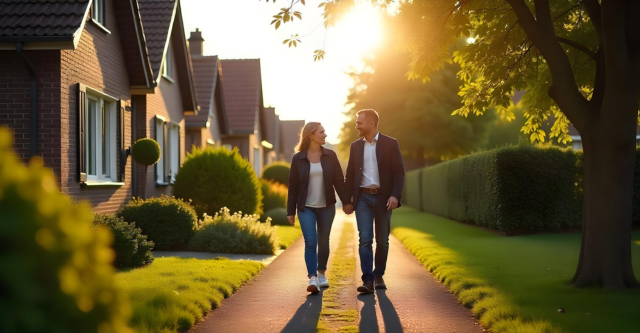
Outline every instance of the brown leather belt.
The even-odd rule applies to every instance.
[[[380,192],[380,189],[378,188],[360,188],[360,192],[362,192],[372,194],[376,194]]]

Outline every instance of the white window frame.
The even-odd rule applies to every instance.
[[[92,19],[98,23],[104,26],[105,8],[105,1],[107,0],[93,0],[93,12]]]
[[[85,145],[87,173],[87,183],[116,182],[117,178],[117,99],[87,87],[87,92],[85,102],[85,124],[86,132]],[[103,112],[107,115],[104,117],[107,122],[104,127],[106,133],[105,144],[103,144]],[[91,110],[89,106],[90,101],[96,104],[96,108]],[[91,142],[94,142],[94,147],[90,147]],[[105,163],[106,171],[103,166]],[[93,162],[94,168],[91,168]]]
[[[168,140],[169,146],[167,150],[169,158],[168,163],[169,171],[168,169],[169,183],[173,184],[175,181],[175,176],[177,175],[180,165],[180,126],[176,123],[172,122],[168,124]]]
[[[165,153],[164,141],[165,143],[164,136],[164,126],[166,119],[160,116],[156,116],[155,127],[155,138],[160,147],[161,155],[160,160],[156,164],[156,184],[166,184],[165,177]]]
[[[167,121],[163,116],[156,116],[155,131],[156,140],[160,146],[161,153],[161,157],[156,166],[156,184],[163,185],[173,184],[180,165],[180,127],[178,123]],[[167,136],[166,140],[167,144],[165,147],[164,128],[167,123]]]

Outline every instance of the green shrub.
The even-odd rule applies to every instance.
[[[151,251],[155,243],[147,240],[147,236],[141,234],[141,229],[135,227],[135,223],[129,223],[114,215],[94,214],[93,223],[94,227],[103,226],[109,229],[112,233],[115,241],[111,244],[115,254],[114,266],[119,269],[141,267],[152,263],[154,258]]]
[[[238,213],[230,214],[228,208],[224,208],[213,216],[206,215],[203,221],[203,226],[191,240],[190,245],[191,249],[198,251],[225,253],[262,254],[274,254],[279,247],[279,245],[276,228],[271,226],[269,222],[265,223],[259,223],[257,215],[245,215],[243,216]]]
[[[159,144],[155,140],[148,138],[141,138],[135,142],[132,148],[132,156],[135,161],[143,165],[148,166],[156,164],[160,160],[161,156],[161,150]]]
[[[49,168],[43,168],[43,159],[36,155],[26,168],[11,151],[11,133],[0,127],[0,316],[0,332],[129,332],[128,323],[131,311],[128,297],[117,289],[114,279],[113,252],[109,247],[112,237],[105,228],[93,233],[90,227],[92,213],[88,204],[82,202],[76,207],[57,189],[55,177]]]
[[[200,217],[204,214],[213,215],[223,207],[227,207],[231,210],[251,214],[262,214],[262,195],[260,182],[250,164],[247,160],[242,158],[237,149],[231,150],[221,147],[217,148],[195,149],[187,155],[186,160],[178,171],[173,188],[173,194],[177,197],[192,200],[192,204]]]
[[[422,174],[422,210],[449,218],[499,230],[508,231],[523,228],[531,229],[576,227],[581,225],[581,194],[576,188],[576,183],[580,182],[579,155],[572,151],[553,148],[539,148],[528,146],[505,147],[470,155],[423,169]],[[408,176],[406,186],[410,188],[415,181]]]
[[[285,162],[276,162],[266,166],[265,167],[262,174],[262,178],[268,180],[277,182],[282,184],[288,187],[289,181],[290,165]]]
[[[633,222],[640,225],[640,147],[638,147],[636,151],[636,156],[634,174],[634,186],[633,207]]]
[[[155,250],[167,250],[184,248],[193,234],[198,225],[197,216],[194,209],[186,202],[175,198],[162,195],[145,200],[135,198],[121,209],[118,215],[128,222],[134,222],[141,230],[143,235],[147,235],[149,240],[155,243]]]
[[[405,201],[408,206],[421,210],[421,190],[420,192],[421,184],[421,179],[422,169],[418,169],[406,173],[405,180],[406,193],[406,197]]]
[[[274,225],[282,225],[289,226],[290,224],[288,223],[287,214],[287,209],[285,208],[276,208],[271,210],[270,210],[265,213],[262,218],[263,221],[266,221],[267,217],[271,219],[271,224]]]
[[[286,208],[287,202],[288,188],[284,185],[280,183],[263,179],[261,179],[261,186],[263,197],[263,211],[268,211],[277,208]]]

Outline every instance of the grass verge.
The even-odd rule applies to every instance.
[[[353,247],[351,243],[354,239],[355,232],[353,223],[345,222],[342,231],[337,249],[332,259],[327,275],[330,287],[323,292],[323,301],[317,328],[317,332],[325,333],[336,330],[342,333],[357,333],[359,330],[357,326],[353,325],[357,320],[359,315],[357,309],[343,309],[338,302],[338,298],[342,289],[347,288],[352,288],[354,279],[356,259]]]
[[[507,332],[635,332],[640,325],[640,290],[618,291],[595,289],[579,289],[570,286],[570,280],[577,266],[580,244],[580,233],[547,234],[507,237],[498,236],[487,231],[409,208],[402,208],[394,212],[392,232],[428,269],[454,293],[463,304],[471,308],[482,324],[494,333]],[[634,231],[632,236],[635,243],[632,247],[635,274],[640,277],[640,232]],[[561,308],[567,312],[563,313],[556,312]]]
[[[302,235],[301,229],[298,221],[295,226],[277,226],[277,232],[279,240],[279,245],[281,249],[286,249]]]
[[[228,297],[240,288],[242,284],[254,276],[265,266],[261,263],[250,261],[233,261],[226,259],[203,260],[171,257],[173,258],[156,258],[152,264],[146,267],[125,272],[118,273],[116,278],[118,286],[130,295],[133,311],[131,325],[137,332],[144,333],[171,332],[186,331],[204,316],[210,310],[217,307],[223,299]]]

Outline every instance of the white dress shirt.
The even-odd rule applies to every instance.
[[[361,182],[360,187],[369,188],[380,188],[380,181],[377,160],[376,151],[376,147],[379,136],[379,131],[370,144],[365,138],[363,138],[364,144],[364,153],[362,173],[363,176]]]

